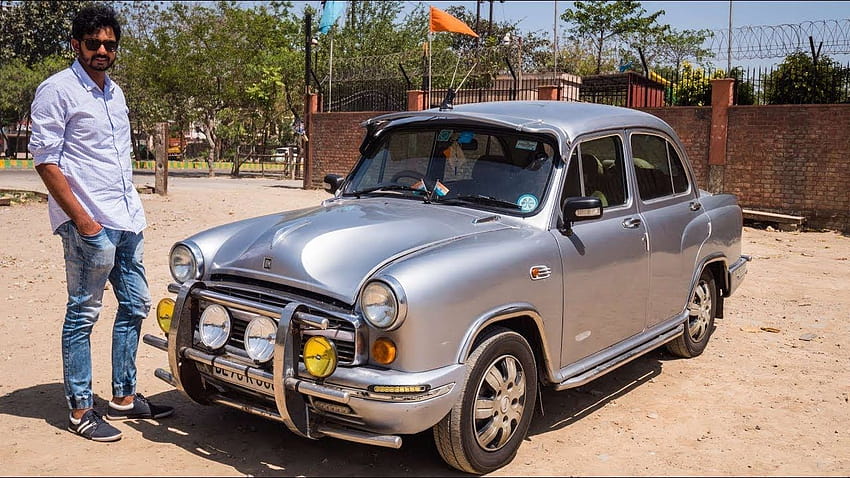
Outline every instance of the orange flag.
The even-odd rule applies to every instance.
[[[448,13],[433,6],[430,6],[430,32],[451,32],[469,35],[475,37],[480,37],[467,24]]]

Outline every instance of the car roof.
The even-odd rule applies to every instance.
[[[565,135],[567,140],[571,141],[580,135],[602,130],[636,128],[647,128],[661,130],[674,137],[675,133],[668,124],[656,116],[632,109],[598,104],[579,102],[549,101],[499,101],[458,105],[451,109],[443,110],[436,108],[426,110],[385,114],[366,121],[363,125],[378,124],[385,126],[411,123],[439,119],[459,119],[476,120],[512,128],[523,131],[539,131],[557,129]]]

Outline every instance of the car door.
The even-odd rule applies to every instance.
[[[623,136],[619,133],[598,136],[580,141],[572,151],[562,188],[561,201],[572,196],[590,196],[597,192],[605,197],[602,218],[574,223],[570,235],[554,230],[563,263],[563,300],[564,320],[562,341],[561,366],[567,365],[613,345],[642,331],[645,324],[646,301],[649,290],[648,279],[649,269],[644,226],[627,185]]]
[[[696,260],[700,247],[709,235],[709,220],[698,200],[696,185],[683,161],[684,154],[669,137],[660,132],[650,131],[629,131],[629,149],[632,157],[631,170],[637,185],[636,201],[648,234],[650,285],[647,319],[648,328],[683,312],[689,296]]]

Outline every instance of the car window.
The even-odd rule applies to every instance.
[[[420,188],[434,200],[452,204],[464,204],[474,208],[499,209],[518,214],[531,214],[539,208],[551,174],[557,149],[554,139],[544,136],[517,132],[513,130],[450,124],[419,128],[388,130],[377,146],[370,148],[353,170],[352,179],[345,187],[343,195],[384,185],[399,185]],[[411,191],[409,195],[416,198],[416,191]]]
[[[631,143],[633,158],[633,165],[637,181],[639,195],[643,201],[685,192],[690,188],[687,176],[681,159],[672,145],[664,138],[656,135],[635,133],[631,135]]]
[[[626,204],[625,172],[622,142],[619,136],[614,135],[580,142],[573,151],[567,172],[564,190],[564,198],[572,196],[588,196],[600,198],[604,208]]]

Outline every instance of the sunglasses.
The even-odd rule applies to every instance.
[[[102,41],[95,39],[86,39],[81,41],[85,46],[87,50],[92,51],[98,51],[102,44],[108,52],[116,52],[118,49],[118,41]]]

